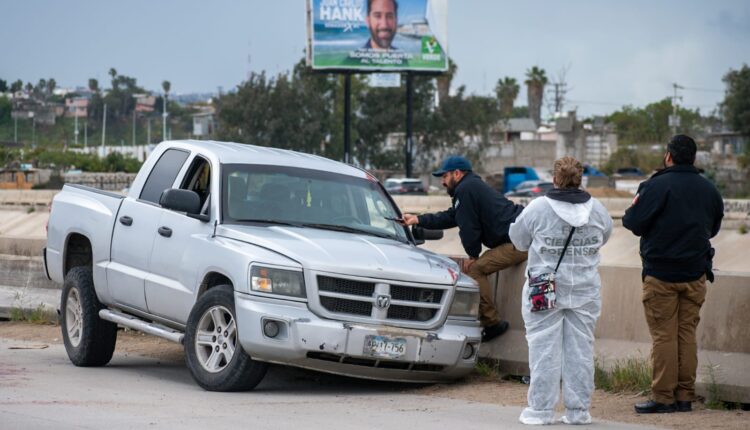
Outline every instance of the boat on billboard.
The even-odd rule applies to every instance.
[[[369,70],[385,70],[396,71],[403,70],[443,72],[448,68],[447,42],[447,0],[308,0],[308,63],[314,69]]]

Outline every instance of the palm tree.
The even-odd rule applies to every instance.
[[[526,71],[526,79],[528,103],[529,115],[538,127],[541,122],[541,110],[544,91],[544,87],[549,82],[544,69],[534,66]]]
[[[163,89],[165,94],[167,94],[169,93],[171,88],[171,84],[170,82],[165,80],[165,81],[162,82],[162,87]]]
[[[443,100],[449,96],[450,87],[453,79],[457,70],[457,65],[449,57],[449,66],[447,71],[437,78],[437,87],[439,100]]]
[[[90,78],[88,81],[88,88],[94,93],[98,93],[99,89],[99,87],[98,80],[94,78]]]
[[[56,81],[54,78],[50,78],[47,83],[47,90],[50,95],[53,95],[56,87]]]
[[[500,105],[500,113],[503,118],[508,118],[512,115],[514,102],[518,95],[520,90],[520,87],[516,79],[507,76],[497,81],[498,82],[495,89]]]
[[[109,72],[108,73],[111,77],[111,82],[112,90],[116,90],[117,88],[117,72],[115,68],[110,68]]]

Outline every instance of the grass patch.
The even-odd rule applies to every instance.
[[[649,393],[652,380],[652,368],[649,360],[645,358],[632,357],[615,361],[609,369],[604,368],[601,359],[595,358],[595,387],[606,391],[616,393]]]
[[[28,322],[36,324],[57,324],[57,314],[55,310],[49,309],[41,302],[36,308],[29,310],[25,310],[18,307],[14,307],[10,309],[10,314],[9,316],[11,321],[20,322]]]
[[[739,234],[744,235],[748,233],[748,226],[744,223],[740,225],[738,229]]]
[[[499,361],[491,359],[479,359],[475,365],[474,372],[478,375],[484,378],[500,379],[503,376],[499,369]]]

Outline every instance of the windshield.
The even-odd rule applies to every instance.
[[[304,227],[363,233],[383,237],[389,237],[402,241],[407,240],[404,228],[392,219],[398,217],[398,212],[376,181],[316,170],[280,166],[237,164],[224,164],[222,168],[222,219],[226,222],[266,222],[270,224],[285,224]]]

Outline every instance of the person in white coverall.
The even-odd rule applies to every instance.
[[[555,408],[559,400],[561,380],[564,403],[566,410],[561,422],[573,424],[587,424],[591,422],[589,411],[591,396],[594,389],[594,329],[601,309],[599,265],[599,250],[609,238],[612,230],[612,220],[604,206],[580,188],[583,169],[582,164],[572,157],[565,157],[554,162],[554,188],[545,196],[533,200],[510,227],[509,234],[513,244],[518,250],[528,250],[527,277],[522,296],[522,314],[524,319],[529,350],[530,384],[528,394],[528,407],[524,409],[519,419],[524,424],[552,424],[555,419]],[[528,276],[533,277],[554,271],[572,227],[576,227],[555,276],[556,284],[556,304],[554,308],[535,312],[531,311]]]

